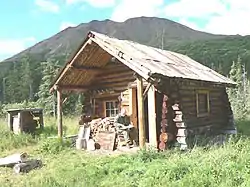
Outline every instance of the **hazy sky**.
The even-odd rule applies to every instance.
[[[250,0],[2,0],[0,3],[0,60],[11,56],[40,41],[53,35],[69,26],[75,26],[81,23],[88,22],[92,20],[99,20],[110,19],[116,21],[123,21],[131,17],[146,16],[156,16],[171,19],[195,29],[218,34],[238,34],[245,35],[250,34],[250,25],[248,20],[250,20]]]

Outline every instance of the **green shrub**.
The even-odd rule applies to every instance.
[[[43,141],[39,144],[39,147],[37,151],[40,153],[59,154],[57,153],[60,153],[62,151],[63,151],[67,149],[71,146],[71,142],[67,140],[63,140],[59,138],[50,138],[52,139],[47,139]]]
[[[0,145],[0,152],[7,150],[10,150],[27,146],[32,145],[36,143],[37,143],[37,139],[28,134],[19,134],[17,135],[12,132],[6,128],[3,127],[3,125],[1,129],[0,127],[0,140],[1,138]]]

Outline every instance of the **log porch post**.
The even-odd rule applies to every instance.
[[[58,136],[60,139],[63,135],[62,124],[62,94],[61,90],[57,87],[56,91],[57,89],[57,120],[58,132]]]
[[[140,148],[144,148],[145,146],[145,126],[144,107],[143,90],[143,84],[142,77],[138,76],[137,79],[137,90],[138,106],[138,110],[139,126],[139,144]]]
[[[156,102],[155,87],[153,85],[149,88],[148,93],[148,115],[149,133],[149,143],[153,148],[157,148],[157,137],[156,120]]]

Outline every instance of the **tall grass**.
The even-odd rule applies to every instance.
[[[106,156],[94,153],[87,153],[83,151],[77,151],[73,148],[70,148],[68,142],[62,143],[55,139],[47,139],[44,137],[56,135],[56,124],[54,119],[46,118],[45,121],[46,128],[42,139],[40,135],[35,140],[38,144],[29,154],[42,159],[44,165],[41,169],[32,171],[25,175],[13,175],[11,169],[0,169],[0,182],[1,186],[19,186],[54,187],[58,186],[91,187],[111,187],[122,186],[126,187],[179,186],[201,187],[199,186],[219,187],[250,186],[250,141],[248,137],[250,135],[248,130],[249,123],[244,121],[237,122],[239,131],[244,137],[238,136],[233,139],[223,147],[213,147],[206,149],[199,147],[187,152],[173,151],[167,151],[162,153],[158,153],[153,151],[141,151],[137,154],[133,155]],[[77,132],[77,121],[73,119],[64,120],[66,128],[65,132],[68,134],[73,134]],[[24,139],[20,138],[20,147],[25,145]],[[9,142],[14,141],[13,138],[1,144],[9,144]],[[28,136],[24,138],[33,138]],[[30,141],[28,144],[33,145]]]
[[[40,142],[44,142],[48,137],[57,135],[57,129],[56,122],[55,118],[47,117],[45,117],[44,122],[45,126],[43,131],[38,131],[35,135],[25,134],[21,134],[17,135],[11,132],[10,131],[7,126],[7,121],[4,119],[0,119],[0,153],[7,150],[11,150],[15,149],[29,146],[34,145]],[[77,120],[74,118],[65,118],[64,121],[64,128],[63,126],[64,134],[67,135],[72,134],[76,134],[78,130]]]
[[[135,155],[107,156],[94,156],[91,154],[87,154],[82,151],[68,150],[62,150],[57,154],[50,154],[36,155],[41,157],[45,165],[42,169],[33,171],[27,175],[13,176],[9,170],[2,177],[0,174],[0,180],[1,186],[33,186],[42,187],[69,186],[80,187],[84,186],[91,187],[99,186],[108,187],[116,187],[123,186],[127,187],[176,186],[188,186],[192,187],[209,186],[223,186],[227,187],[240,186],[250,186],[250,159],[249,155],[250,149],[249,139],[238,139],[240,140],[231,142],[224,147],[218,148],[212,148],[208,150],[200,149],[196,149],[189,152],[182,153],[177,151],[169,151],[162,153],[150,152],[142,151]]]

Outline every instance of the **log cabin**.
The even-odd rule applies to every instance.
[[[49,92],[57,91],[58,110],[57,114],[58,122],[58,136],[62,136],[62,92],[85,92],[85,102],[91,106],[92,116],[105,117],[114,116],[118,114],[121,107],[125,107],[130,115],[132,124],[139,130],[139,141],[140,147],[145,146],[145,142],[161,149],[165,149],[167,144],[170,140],[178,142],[183,147],[187,147],[187,137],[193,135],[211,132],[216,133],[236,133],[236,128],[234,122],[233,114],[227,93],[225,88],[235,86],[234,82],[211,69],[197,62],[185,55],[147,46],[131,41],[117,39],[95,32],[90,31],[84,41],[58,74]]]

